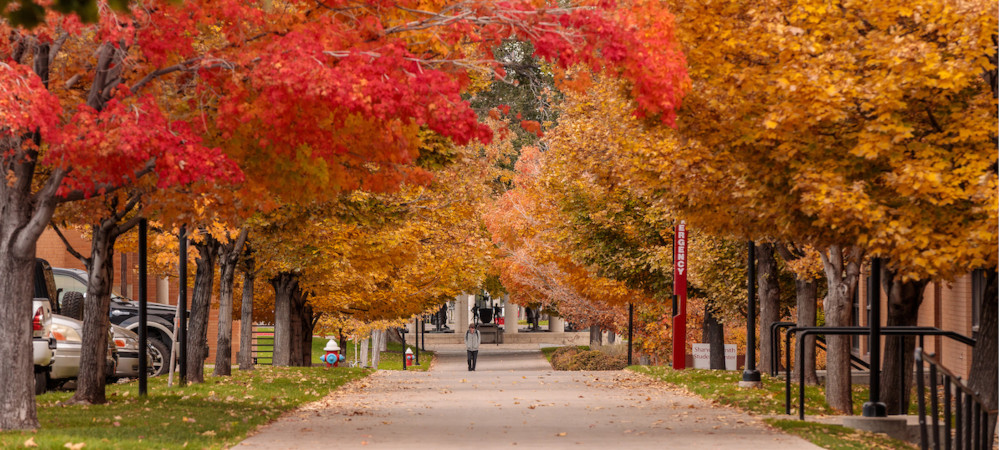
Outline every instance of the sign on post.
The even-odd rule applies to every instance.
[[[687,273],[687,248],[688,238],[685,221],[681,221],[675,228],[674,239],[674,274],[673,278],[674,294],[677,300],[672,323],[673,329],[673,369],[684,369],[686,365],[686,307],[687,285],[686,281]]]
[[[692,349],[694,364],[693,368],[698,369],[710,369],[710,344],[704,343],[696,343],[692,345]],[[737,370],[737,349],[735,344],[724,344],[725,366],[725,370],[733,371]]]

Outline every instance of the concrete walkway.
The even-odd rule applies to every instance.
[[[536,346],[482,346],[477,371],[467,372],[464,348],[454,345],[435,348],[438,356],[429,372],[382,371],[343,388],[324,399],[283,417],[243,442],[238,447],[281,449],[300,448],[372,448],[397,449],[466,448],[600,448],[604,449],[671,448],[700,449],[719,448],[813,449],[820,448],[798,438],[768,429],[758,419],[727,408],[713,406],[696,397],[627,371],[593,372],[553,372]]]

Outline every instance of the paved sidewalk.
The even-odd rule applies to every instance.
[[[361,448],[410,449],[452,448],[601,448],[606,449],[671,448],[712,449],[719,448],[814,449],[819,448],[801,439],[766,428],[759,420],[731,409],[714,406],[687,393],[650,382],[644,376],[625,371],[603,372],[553,372],[536,347],[512,348],[483,345],[476,372],[467,372],[463,347],[439,346],[436,361],[429,372],[383,371],[345,387],[330,396],[286,416],[241,443],[240,447],[281,449],[298,448]]]

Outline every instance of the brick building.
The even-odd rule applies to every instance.
[[[979,306],[985,287],[981,281],[985,275],[982,270],[962,276],[951,283],[931,283],[925,288],[924,297],[918,312],[918,326],[930,326],[976,338],[978,331]],[[924,343],[925,351],[939,355],[944,366],[957,375],[967,378],[972,365],[972,347],[942,336],[927,336]],[[855,298],[854,319],[856,325],[868,326],[867,280],[864,276],[859,284],[858,294]],[[870,343],[866,336],[854,340],[854,351],[865,360],[870,359]],[[885,295],[883,292],[881,303],[881,316],[883,326],[888,315]],[[884,359],[898,356],[882,354]]]

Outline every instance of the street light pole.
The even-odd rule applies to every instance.
[[[862,416],[867,417],[887,417],[887,406],[880,399],[881,342],[880,305],[881,301],[880,288],[880,279],[882,262],[880,258],[872,258],[870,280],[868,287],[868,298],[870,337],[869,341],[870,349],[870,396],[869,401],[863,404]]]
[[[407,370],[406,357],[406,331],[404,326],[400,330],[400,334],[402,341],[402,351],[403,371]]]
[[[747,275],[748,297],[747,338],[747,350],[746,365],[742,375],[742,379],[739,384],[742,387],[761,387],[761,376],[759,371],[756,366],[756,306],[755,301],[756,297],[755,280],[756,276],[755,265],[755,243],[751,239],[748,243]]]
[[[419,360],[420,352],[420,342],[419,338],[420,338],[419,330],[420,320],[419,316],[414,317],[415,342],[415,365],[419,366],[420,364]],[[404,353],[405,351],[405,345],[404,347]]]
[[[178,307],[178,327],[176,337],[178,344],[178,358],[180,366],[179,373],[180,386],[186,386],[187,364],[186,355],[187,357],[187,338],[186,334],[187,324],[187,247],[188,243],[186,230],[186,226],[181,226],[179,238],[179,281],[178,290],[179,294]]]
[[[148,322],[147,309],[147,219],[143,218],[139,220],[138,229],[138,238],[139,266],[138,279],[139,287],[138,291],[139,297],[139,324],[138,328],[139,340],[139,381],[138,392],[141,397],[147,395],[147,369],[148,365],[147,354],[148,339],[146,326]]]
[[[632,347],[633,335],[633,321],[634,305],[630,301],[629,305],[628,326],[628,341],[627,364],[632,366],[633,360],[633,351]]]

